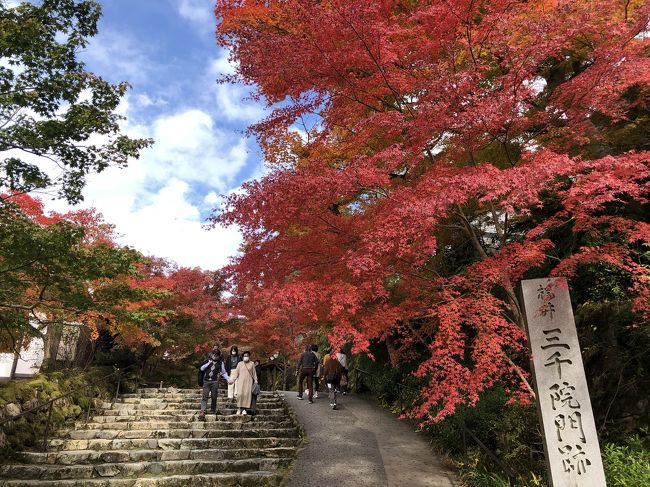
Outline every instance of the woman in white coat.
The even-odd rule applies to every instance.
[[[251,409],[253,400],[253,393],[252,395],[253,384],[258,381],[254,363],[250,359],[250,352],[246,351],[242,355],[243,360],[237,364],[237,366],[230,376],[229,384],[236,384],[237,389],[236,393],[238,409],[236,413],[246,415],[248,409]]]

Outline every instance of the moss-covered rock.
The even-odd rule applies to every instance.
[[[99,378],[106,375],[106,370],[70,370],[38,375],[33,378],[0,383],[0,422],[35,408],[53,399],[62,397],[53,404],[50,431],[78,418],[87,408],[90,401],[101,403],[103,398],[110,396],[108,390],[114,388],[110,382]],[[13,452],[26,449],[39,448],[42,444],[49,409],[45,407],[13,421],[9,421],[0,425],[0,457],[11,457]]]

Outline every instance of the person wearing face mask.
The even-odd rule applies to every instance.
[[[227,381],[230,379],[225,369],[220,349],[213,350],[206,359],[199,366],[199,385],[202,385],[203,390],[199,420],[205,421],[206,410],[208,398],[211,398],[211,414],[218,414],[217,408],[218,380],[220,375]]]
[[[232,346],[230,350],[230,354],[225,360],[225,366],[226,372],[230,375],[236,368],[241,359],[239,355],[238,348],[237,346]],[[237,395],[236,383],[231,384],[229,383],[227,391],[227,398],[230,400],[236,399]]]
[[[255,405],[253,401],[253,387],[258,381],[254,363],[250,359],[250,352],[247,351],[242,353],[242,361],[238,363],[235,369],[230,376],[229,384],[237,384],[237,405],[238,409],[236,414],[248,415],[248,410],[254,409]]]

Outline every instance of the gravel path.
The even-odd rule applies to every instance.
[[[326,395],[322,395],[311,404],[306,400],[298,401],[295,392],[285,392],[285,398],[296,413],[306,432],[307,444],[300,452],[288,487],[302,487],[332,485],[351,485],[355,487],[460,487],[461,483],[453,473],[437,458],[421,435],[416,434],[408,423],[399,420],[387,411],[355,395],[339,396],[339,410],[331,410]]]

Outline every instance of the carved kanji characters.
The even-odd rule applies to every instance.
[[[565,472],[568,473],[575,471],[580,475],[586,472],[587,467],[592,463],[587,457],[581,446],[579,445],[572,446],[568,445],[557,448],[558,450],[563,456],[562,463]]]
[[[557,438],[559,442],[564,442],[565,440],[562,435],[565,429],[577,430],[578,434],[578,437],[583,444],[587,442],[582,424],[582,415],[578,410],[568,415],[562,414],[558,414],[555,418],[554,422],[556,429]]]
[[[552,406],[553,410],[557,410],[559,408],[565,408],[576,409],[580,408],[580,404],[573,396],[573,392],[575,391],[575,387],[566,382],[559,384],[556,383],[550,386]]]

